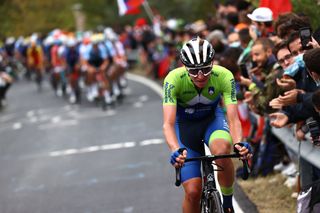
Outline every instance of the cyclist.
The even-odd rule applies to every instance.
[[[66,48],[65,45],[67,38],[65,35],[60,35],[55,38],[54,44],[50,50],[51,65],[52,67],[51,80],[52,86],[54,90],[56,95],[59,97],[66,95],[67,82],[66,73],[66,63],[65,52]]]
[[[233,147],[237,148],[243,157],[252,157],[249,151],[250,145],[247,143],[238,144],[242,139],[242,131],[237,112],[237,103],[236,96],[235,81],[231,72],[225,68],[217,65],[213,65],[213,61],[215,52],[211,44],[207,41],[198,37],[190,40],[183,46],[180,52],[180,58],[185,67],[178,68],[171,71],[164,80],[163,113],[164,122],[163,127],[164,134],[168,145],[172,152],[171,157],[171,162],[174,167],[182,167],[181,172],[181,179],[184,188],[185,194],[182,207],[184,213],[191,212],[200,212],[200,204],[202,181],[201,183],[200,162],[188,162],[184,164],[186,157],[194,157],[204,155],[204,147],[202,141],[208,145],[212,154],[225,154],[230,153]],[[233,212],[232,199],[233,194],[234,172],[234,167],[231,159],[221,159],[216,162],[224,168],[224,172],[218,172],[218,178],[223,196],[223,207],[226,212]],[[227,123],[221,106],[221,98],[226,106]],[[181,148],[185,149],[181,155]]]
[[[79,52],[75,38],[69,36],[68,40],[65,54],[65,58],[67,67],[68,77],[69,84],[71,88],[69,99],[69,102],[73,104],[75,103],[79,103],[80,101],[81,93],[79,84],[80,70],[80,61]]]
[[[99,34],[94,34],[91,38],[91,44],[88,48],[83,56],[83,66],[85,66],[87,70],[87,82],[89,89],[87,96],[88,100],[91,102],[96,98],[101,96],[105,99],[103,100],[104,104],[108,105],[112,104],[111,92],[109,79],[106,76],[106,71],[109,64],[110,63],[108,57],[106,49],[102,42],[103,40],[103,36]]]
[[[128,66],[125,50],[123,45],[119,40],[118,35],[109,27],[104,30],[105,38],[106,38],[105,43],[106,49],[108,50],[111,63],[107,73],[112,82],[111,81],[112,87],[112,92],[115,97],[118,98],[122,97],[123,93],[122,89],[126,86],[126,79],[124,74]]]
[[[30,45],[27,49],[27,66],[30,73],[36,75],[36,82],[38,86],[38,90],[40,91],[41,89],[44,72],[44,55],[43,50],[40,44],[38,44],[37,38],[34,36],[30,38]]]

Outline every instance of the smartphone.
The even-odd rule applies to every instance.
[[[246,78],[249,78],[247,67],[245,63],[241,63],[240,66],[241,75]]]
[[[310,47],[311,46],[307,46],[307,44],[311,41],[312,41],[311,35],[312,36],[311,28],[309,27],[303,27],[305,28],[300,28],[299,31],[300,38],[302,47],[302,49],[307,50],[305,49],[310,49]],[[311,47],[312,48],[312,45]]]

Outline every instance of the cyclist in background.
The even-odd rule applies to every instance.
[[[200,161],[183,163],[187,156],[192,157],[205,155],[203,141],[210,149],[211,153],[215,155],[224,154],[229,154],[235,146],[243,157],[247,158],[251,157],[249,143],[242,142],[242,131],[237,112],[237,103],[234,77],[230,71],[223,67],[213,64],[215,52],[211,44],[207,41],[198,37],[190,40],[183,46],[180,52],[180,58],[185,67],[181,67],[173,70],[168,74],[164,81],[163,112],[163,130],[168,145],[172,153],[170,160],[174,167],[181,167],[181,179],[184,188],[185,194],[182,207],[184,213],[193,213],[200,212],[200,203],[202,184],[200,166]],[[218,172],[218,179],[223,196],[223,207],[226,212],[234,212],[232,203],[234,176],[234,167],[231,159],[223,159],[215,161],[225,169]],[[221,100],[226,107],[227,121],[225,118],[221,105]]]
[[[30,45],[27,49],[27,67],[30,73],[36,75],[36,82],[38,86],[38,89],[41,90],[42,83],[44,72],[44,55],[42,47],[37,42],[37,38],[34,36],[33,35],[30,39]]]
[[[77,45],[76,39],[72,37],[68,37],[67,45],[65,53],[66,66],[67,66],[68,81],[71,88],[71,90],[69,96],[69,102],[72,104],[81,102],[80,101],[81,94],[79,82],[80,72],[80,64],[79,51]]]
[[[3,50],[0,45],[0,109],[3,109],[1,108],[7,105],[6,96],[6,94],[10,87],[13,81],[12,77],[7,73],[6,72],[5,64],[4,59],[4,50]]]
[[[106,49],[102,42],[103,40],[103,35],[96,34],[91,37],[91,43],[89,47],[85,50],[85,54],[83,54],[83,58],[82,65],[86,67],[87,72],[86,81],[87,79],[88,91],[87,98],[91,103],[95,99],[101,96],[104,99],[102,100],[104,104],[108,105],[112,104],[111,92],[109,79],[106,76],[106,71],[109,64],[109,61]]]
[[[66,94],[67,81],[66,78],[65,73],[66,67],[66,63],[64,55],[64,49],[65,51],[64,42],[66,40],[65,36],[61,35],[55,38],[54,44],[50,50],[50,56],[52,69],[51,78],[51,83],[56,95],[59,97],[61,97]]]
[[[111,62],[112,62],[107,72],[112,85],[112,92],[116,99],[122,97],[123,94],[122,89],[126,87],[127,81],[124,74],[128,66],[125,49],[124,48],[123,44],[119,41],[118,36],[112,29],[113,28],[105,28],[104,33],[106,38],[105,45]]]

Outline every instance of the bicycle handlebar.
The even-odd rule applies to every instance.
[[[242,156],[238,153],[232,153],[234,154],[216,155],[211,155],[196,157],[186,159],[185,162],[195,161],[199,160],[203,162],[203,161],[207,161],[211,162],[218,159],[231,158],[239,158]],[[248,163],[249,162],[245,159],[241,159],[243,164],[243,172],[242,176],[241,176],[243,180],[247,180],[251,171],[250,170]],[[181,184],[181,168],[175,168],[176,172],[176,179],[175,184],[178,188]]]

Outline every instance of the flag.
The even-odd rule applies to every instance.
[[[145,1],[143,0],[117,0],[119,11],[119,15],[124,16],[122,15],[131,14],[136,14],[140,13],[140,5]]]
[[[260,4],[259,7],[267,7],[271,9],[273,13],[273,17],[275,21],[280,13],[281,14],[287,12],[291,12],[292,10],[292,5],[290,0],[277,0],[279,1],[271,0],[260,0]]]

